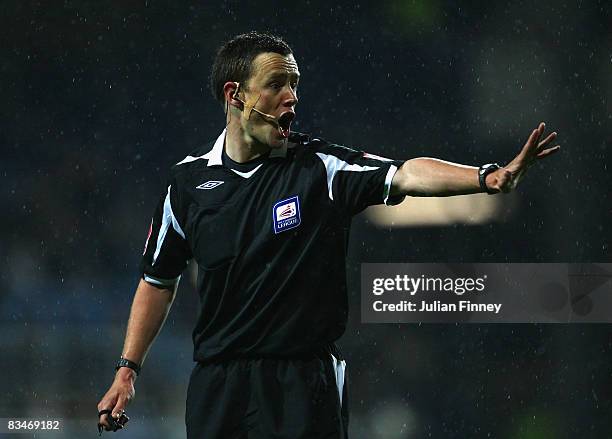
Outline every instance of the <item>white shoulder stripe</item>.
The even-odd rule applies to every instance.
[[[342,406],[343,392],[345,380],[345,376],[346,364],[345,360],[339,360],[332,354],[330,354],[332,358],[333,365],[337,387],[338,392],[339,396],[340,405]]]
[[[189,155],[175,165],[179,165],[192,162],[200,159],[204,159],[208,160],[208,166],[217,165],[222,165],[222,154],[226,131],[225,128],[218,137],[210,150],[206,153],[200,156],[193,156]]]
[[[323,162],[325,166],[327,174],[327,181],[329,198],[333,201],[333,179],[338,171],[346,171],[361,172],[375,170],[379,169],[379,167],[367,166],[363,166],[355,164],[350,164],[347,162],[342,160],[335,156],[317,152],[316,154]]]
[[[192,162],[199,159],[203,159],[205,158],[204,154],[203,156],[198,156],[196,157],[188,155],[181,161],[175,164],[178,165],[179,165]]]
[[[201,156],[194,156],[188,155],[181,161],[175,164],[179,165],[192,162],[201,159],[205,159],[210,160],[211,154],[212,156],[213,151],[211,150]]]
[[[168,189],[166,197],[164,201],[163,210],[162,222],[158,236],[157,241],[156,248],[153,256],[152,265],[154,265],[159,255],[162,246],[170,225],[172,225],[174,230],[185,240],[185,235],[173,213],[170,200],[170,196],[171,186],[168,186]]]

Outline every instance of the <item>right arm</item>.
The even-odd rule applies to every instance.
[[[155,286],[141,279],[135,294],[128,323],[127,331],[122,354],[123,357],[142,365],[153,341],[159,332],[166,318],[174,299],[176,290],[175,288],[171,289],[159,286]]]
[[[163,325],[175,297],[176,288],[169,289],[152,285],[141,279],[135,294],[131,309],[122,355],[125,358],[137,363],[142,364],[155,338]],[[134,384],[137,375],[131,368],[123,367],[116,372],[114,381],[110,388],[98,404],[98,410],[111,409],[113,417],[117,418],[121,412],[135,395]],[[109,428],[106,417],[101,416],[99,422]]]
[[[173,302],[180,277],[192,255],[179,221],[185,221],[184,212],[181,206],[178,186],[171,177],[168,184],[160,196],[149,230],[141,263],[141,272],[143,277],[138,286],[132,304],[122,355],[123,357],[136,363],[142,364],[155,338],[161,329]],[[116,372],[115,379],[110,388],[98,404],[98,411],[112,410],[112,415],[116,420],[134,396],[134,382],[137,374],[130,368],[122,367]],[[102,415],[99,421],[108,431],[109,427],[107,415]]]

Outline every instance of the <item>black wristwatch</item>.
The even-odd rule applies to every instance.
[[[136,363],[125,358],[121,357],[117,363],[116,368],[115,366],[115,371],[122,367],[127,367],[135,371],[137,376],[138,375],[140,374],[141,367]]]
[[[478,171],[479,182],[481,190],[486,193],[491,194],[497,193],[497,191],[489,189],[486,184],[486,176],[500,168],[499,164],[493,163],[485,164],[480,167]]]

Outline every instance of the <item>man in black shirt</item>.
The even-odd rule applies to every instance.
[[[99,410],[110,410],[117,418],[134,395],[134,379],[171,306],[179,279],[189,260],[194,259],[198,265],[198,289],[202,307],[193,333],[195,366],[187,395],[186,421],[188,438],[347,438],[348,415],[345,373],[346,364],[334,342],[344,333],[347,317],[345,258],[351,217],[371,205],[400,203],[405,196],[444,196],[482,192],[508,192],[514,188],[530,164],[557,151],[559,147],[548,148],[556,132],[543,139],[544,123],[534,130],[518,156],[503,168],[492,164],[476,168],[424,157],[400,162],[372,155],[290,131],[296,105],[299,70],[290,48],[278,37],[253,32],[235,37],[218,51],[211,77],[211,90],[226,110],[226,127],[215,141],[193,152],[173,166],[151,223],[142,262],[142,277],[133,302],[124,348],[114,383],[98,405]],[[112,421],[102,414],[99,422],[108,430]]]

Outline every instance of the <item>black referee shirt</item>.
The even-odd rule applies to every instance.
[[[344,332],[347,320],[347,299],[345,261],[351,217],[370,205],[383,203],[394,204],[402,199],[389,200],[391,181],[400,163],[293,132],[284,148],[272,149],[268,157],[247,167],[233,166],[223,159],[225,130],[213,144],[195,151],[172,167],[168,183],[153,217],[141,266],[144,280],[154,285],[171,286],[177,282],[188,261],[193,258],[198,264],[198,286],[201,308],[193,336],[195,361],[207,361],[220,358],[269,356],[290,357],[321,349],[339,338]]]

